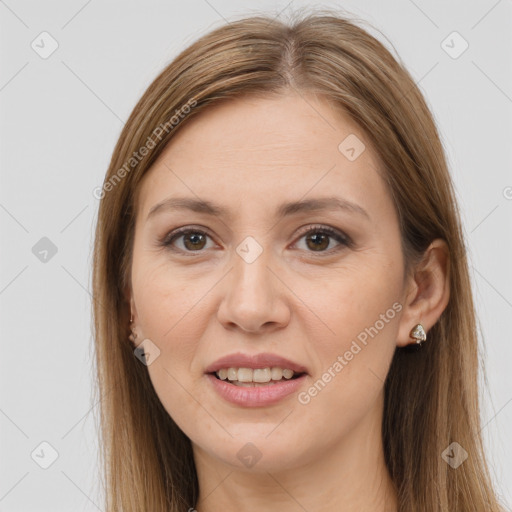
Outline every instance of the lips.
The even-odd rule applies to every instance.
[[[238,407],[248,408],[261,407],[267,407],[276,405],[282,401],[290,398],[306,385],[307,375],[303,374],[295,379],[284,380],[266,384],[253,384],[248,387],[241,387],[232,383],[218,379],[214,374],[206,374],[205,376],[209,385],[216,395],[225,401]]]
[[[220,358],[209,365],[205,370],[207,381],[214,391],[224,400],[240,407],[266,407],[275,404],[297,392],[304,384],[309,373],[306,367],[285,357],[269,353],[249,354],[235,353]],[[236,377],[245,381],[254,370],[264,369],[276,372],[276,379],[278,369],[283,374],[281,379],[264,383],[223,380],[216,373],[225,373],[227,368],[230,373],[238,372]],[[284,370],[294,372],[294,376],[288,379],[284,377]],[[258,371],[258,381],[260,376]]]
[[[220,358],[206,367],[205,373],[213,374],[221,369],[233,367],[236,368],[248,368],[255,369],[271,367],[276,367],[290,369],[299,374],[308,373],[306,367],[282,356],[270,353],[261,353],[252,355],[239,353],[235,353]]]

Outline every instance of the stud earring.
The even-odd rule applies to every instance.
[[[134,343],[136,343],[137,335],[137,334],[133,328],[133,317],[131,314],[130,321],[130,326],[131,334],[129,335],[129,339]]]
[[[426,334],[422,324],[418,323],[418,324],[414,326],[412,330],[410,332],[410,337],[417,341],[415,343],[420,344],[426,340]]]

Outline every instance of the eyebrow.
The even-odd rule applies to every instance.
[[[371,221],[368,212],[359,205],[348,200],[333,196],[329,197],[317,198],[284,203],[276,209],[276,217],[281,218],[295,214],[305,212],[312,212],[324,210],[329,210],[331,211],[340,210],[360,215]],[[215,204],[210,201],[184,197],[170,197],[155,205],[149,211],[146,221],[153,217],[158,213],[166,211],[189,210],[197,213],[201,213],[214,216],[223,216],[228,219],[232,219],[232,214],[229,210],[222,206]]]

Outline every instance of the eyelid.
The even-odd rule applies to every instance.
[[[327,225],[319,224],[310,224],[299,229],[298,236],[302,236],[312,231],[320,231],[332,234],[338,236],[344,240],[348,243],[351,241],[349,236],[340,230],[336,228]]]
[[[201,226],[188,225],[178,228],[174,229],[166,233],[162,239],[160,243],[165,247],[169,248],[178,252],[183,252],[182,250],[174,247],[173,242],[178,238],[189,233],[199,233],[207,236],[215,242],[215,238],[211,234],[208,229]],[[184,251],[191,254],[195,251]],[[197,251],[198,254],[204,251]]]
[[[337,241],[339,245],[344,246],[351,247],[353,244],[352,240],[350,237],[340,230],[327,225],[317,224],[310,224],[300,229],[297,235],[297,241],[292,245],[294,245],[305,235],[311,232],[318,232],[326,234]],[[323,251],[307,251],[315,255],[330,254],[338,250],[340,248],[338,247]]]

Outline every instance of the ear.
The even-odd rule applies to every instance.
[[[450,292],[449,278],[450,266],[450,256],[448,247],[445,241],[441,239],[435,239],[426,250],[423,257],[411,274],[406,283],[406,297],[403,303],[404,307],[400,320],[397,342],[397,346],[402,347],[417,342],[410,337],[410,331],[416,324],[421,323],[427,335],[428,344],[428,332],[437,321],[448,304]]]
[[[137,314],[134,301],[133,299],[133,295],[129,286],[126,286],[123,292],[124,297],[127,305],[127,318],[126,322],[130,329],[136,330],[137,324]],[[136,344],[132,339],[132,344],[136,345]],[[132,319],[132,323],[130,323],[130,319]]]
[[[135,311],[133,297],[130,286],[126,285],[123,291],[123,295],[125,302],[127,306],[128,318],[129,320],[131,316],[135,317]]]

